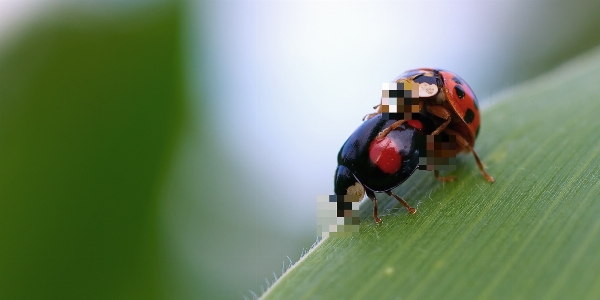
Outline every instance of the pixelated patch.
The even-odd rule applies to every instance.
[[[418,112],[412,112],[396,113],[382,112],[382,119],[385,120],[419,120],[420,116]]]
[[[384,82],[382,85],[381,110],[382,113],[416,113],[420,111],[420,105],[419,96],[420,88],[419,84],[412,81],[407,81],[403,82]]]
[[[450,171],[456,169],[456,157],[458,153],[456,139],[455,135],[440,134],[442,135],[426,135],[426,143],[425,147],[426,151],[420,153],[419,162],[419,170],[441,170]]]
[[[359,203],[361,199],[358,195],[319,195],[317,198],[317,237],[348,237],[357,236],[359,232],[360,219],[359,214]]]

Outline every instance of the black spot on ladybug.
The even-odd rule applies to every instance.
[[[465,95],[465,91],[463,89],[460,85],[456,85],[455,87],[455,91],[457,95],[460,99],[463,99]]]
[[[478,128],[476,130],[476,138],[478,135],[480,130],[480,126],[478,126]]]
[[[453,77],[452,79],[456,84],[461,85],[462,83],[457,77]]]
[[[467,110],[464,117],[464,121],[468,124],[472,123],[472,120],[473,122],[475,116],[474,112],[470,109],[467,109]]]

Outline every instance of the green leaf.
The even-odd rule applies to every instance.
[[[419,209],[415,215],[410,215],[394,200],[380,194],[380,208],[384,212],[383,223],[378,227],[370,217],[363,218],[358,238],[327,238],[291,269],[264,295],[266,299],[564,299],[600,299],[600,154],[600,49],[596,49],[546,75],[517,87],[495,98],[495,104],[482,112],[483,127],[475,146],[489,173],[495,177],[497,183],[489,184],[482,178],[471,155],[461,155],[454,175],[458,175],[458,181],[443,184],[436,181],[429,172],[419,172],[394,191]],[[360,207],[364,216],[370,215],[371,204]]]
[[[3,44],[0,60],[0,299],[164,299],[162,252],[158,215],[161,183],[166,175],[184,116],[184,103],[180,44],[181,16],[179,3],[165,3],[148,6],[128,6],[128,11],[119,3],[98,5],[89,10],[75,4],[66,4],[31,24],[7,46]]]

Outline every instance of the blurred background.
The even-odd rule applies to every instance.
[[[484,105],[492,95],[542,73],[600,43],[600,1],[419,1],[409,2],[281,1],[122,1],[0,0],[0,299],[241,299],[281,274],[282,264],[294,260],[316,240],[315,203],[317,194],[332,194],[337,151],[379,99],[381,86],[409,68],[438,67],[454,71],[468,82]],[[483,134],[493,134],[493,128],[484,127]]]

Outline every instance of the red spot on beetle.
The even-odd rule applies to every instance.
[[[375,139],[371,144],[369,150],[369,157],[372,162],[380,169],[384,172],[388,174],[393,174],[397,172],[400,168],[402,164],[402,157],[400,153],[400,149],[392,139],[386,137],[382,139]]]

